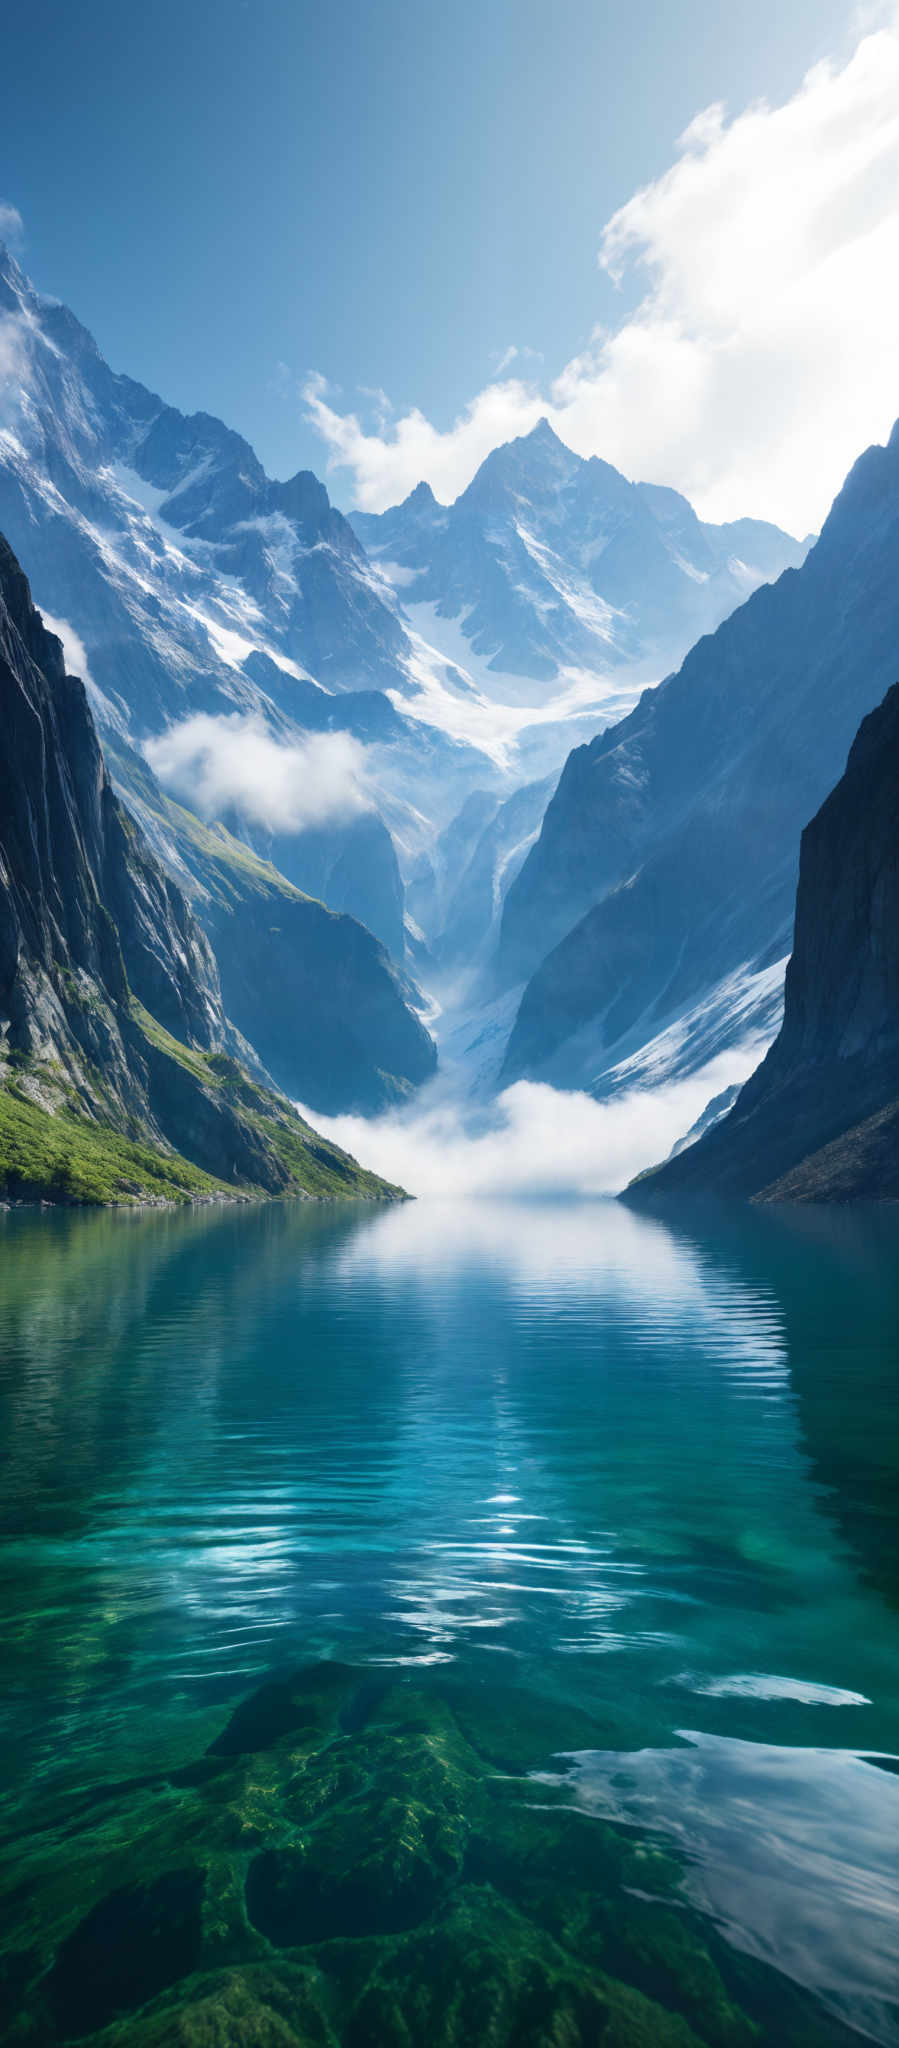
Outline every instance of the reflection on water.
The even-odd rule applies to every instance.
[[[570,1757],[570,1774],[546,1781],[564,1785],[579,1809],[667,1836],[676,1842],[684,1858],[687,1894],[741,1947],[817,1993],[836,2011],[880,2041],[899,2041],[895,2012],[899,1915],[899,1782],[869,1761],[845,1751],[765,1745],[682,1731],[685,1747],[634,1754],[587,1752]]]
[[[601,1717],[608,1751],[579,1757],[569,1773],[579,1803],[610,1818],[675,1834],[686,1856],[688,1893],[741,1947],[816,1990],[856,2025],[889,2040],[885,1915],[896,1908],[884,1830],[896,1783],[858,1755],[895,1751],[899,1678],[895,1615],[899,1217],[724,1213],[668,1226],[601,1202],[547,1205],[427,1203],[346,1213],[297,1207],[189,1215],[5,1217],[0,1224],[0,1391],[4,1453],[2,1614],[11,1677],[3,1723],[18,1829],[75,1785],[196,1754],[234,1700],[271,1670],[329,1656],[500,1698],[542,1700],[553,1717],[553,1750],[567,1751],[576,1713]]]

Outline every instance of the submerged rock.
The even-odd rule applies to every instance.
[[[124,2012],[133,2011],[196,1968],[201,1946],[203,1875],[198,1869],[183,1869],[169,1872],[148,1885],[115,1891],[89,1912],[60,1947],[50,1978],[51,2002],[60,2039],[75,2039],[100,2028]]]
[[[773,1972],[731,1951],[682,1895],[678,1861],[656,1844],[571,1809],[557,1751],[565,1739],[591,1740],[591,1717],[516,1692],[468,1694],[437,1677],[411,1682],[327,1662],[270,1679],[237,1706],[199,1765],[119,1783],[114,1800],[74,1801],[50,1847],[39,1846],[25,1882],[9,1873],[2,1888],[8,1955],[5,1985],[9,2048],[47,2048],[76,2039],[98,2048],[597,2048],[851,2048],[851,2036]]]

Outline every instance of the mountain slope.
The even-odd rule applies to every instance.
[[[27,554],[47,603],[65,619],[77,611],[95,627],[89,649],[97,687],[142,731],[181,711],[187,690],[192,708],[230,708],[257,696],[242,677],[237,656],[272,641],[279,657],[282,693],[307,673],[342,690],[394,686],[405,635],[395,615],[378,594],[359,541],[314,474],[302,472],[284,484],[269,481],[249,444],[209,414],[186,417],[141,385],[108,369],[92,338],[71,312],[36,293],[7,250],[0,251],[0,310],[5,318],[5,350],[13,365],[3,423],[0,516],[13,546]]]
[[[27,582],[6,542],[0,538],[0,698],[4,771],[0,793],[0,1185],[7,1195],[48,1195],[61,1199],[157,1199],[222,1192],[309,1193],[383,1192],[382,1185],[301,1122],[286,1101],[257,1084],[232,1055],[239,1042],[225,1019],[213,956],[179,888],[165,875],[111,789],[81,682],[65,673],[61,647],[32,606]]]
[[[401,887],[392,837],[395,825],[417,845],[432,814],[445,824],[473,781],[495,767],[475,749],[398,710],[385,692],[413,698],[419,689],[409,636],[386,584],[375,574],[356,535],[311,472],[279,484],[267,478],[250,445],[209,414],[185,417],[141,385],[112,371],[75,315],[35,291],[8,252],[0,248],[0,337],[5,375],[0,420],[0,526],[29,573],[38,601],[69,647],[69,665],[84,676],[101,733],[127,740],[132,751],[200,713],[215,719],[253,715],[278,744],[312,731],[349,733],[360,745],[370,821],[380,821],[379,887],[372,885],[371,847],[337,808],[319,820],[319,843],[312,849],[299,830],[291,836],[289,877],[311,892],[334,883],[334,908],[368,907],[378,921],[374,929],[403,956]],[[133,789],[127,777],[117,783],[128,803]]]
[[[645,696],[629,718],[570,755],[540,834],[506,900],[498,973],[508,984],[531,972],[503,1066],[504,1081],[526,1074],[570,1085],[612,1086],[618,1063],[631,1062],[665,1032],[673,1034],[681,1072],[700,1062],[701,1032],[693,1025],[730,985],[758,986],[769,1025],[772,977],[789,952],[800,832],[841,771],[855,728],[891,682],[899,633],[899,428],[886,447],[869,449],[853,468],[805,565],[756,592],[713,636],[698,642],[675,677]],[[753,1023],[744,1005],[740,1030]]]
[[[419,605],[436,607],[437,618],[458,618],[471,651],[491,671],[544,685],[566,670],[600,672],[623,663],[642,664],[646,681],[679,659],[695,638],[716,625],[763,579],[802,559],[804,547],[776,528],[747,520],[730,529],[702,525],[685,499],[673,490],[631,483],[598,457],[585,461],[564,446],[544,419],[531,433],[493,451],[452,507],[440,506],[424,483],[401,505],[379,515],[353,513],[352,524],[388,577],[395,572],[404,608],[414,620]],[[540,702],[546,688],[521,692],[526,701]]]
[[[539,831],[546,805],[552,795],[556,779],[552,777],[520,786],[506,801],[493,807],[464,862],[454,868],[441,930],[434,942],[434,955],[444,970],[480,966],[496,942],[505,897]]]
[[[880,707],[865,718],[851,749],[844,775],[802,835],[793,953],[787,970],[783,1026],[768,1054],[723,1121],[633,1188],[634,1200],[698,1190],[792,1200],[899,1197],[899,684],[894,684]]]
[[[418,1015],[419,993],[372,933],[351,916],[335,913],[297,888],[280,871],[220,823],[207,824],[163,793],[145,762],[113,739],[109,746],[112,768],[131,789],[133,811],[160,860],[174,871],[213,947],[227,1012],[286,1094],[323,1113],[373,1113],[403,1098],[435,1071],[435,1046]]]

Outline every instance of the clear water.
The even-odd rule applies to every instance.
[[[178,1770],[204,1754],[239,1702],[274,1674],[333,1659],[477,1723],[479,1713],[521,1735],[520,1781],[548,1828],[573,1807],[590,1839],[665,1854],[682,1923],[710,1942],[729,1991],[769,2042],[898,2041],[899,1825],[899,1566],[899,1214],[740,1211],[658,1222],[597,1202],[330,1210],[292,1207],[133,1216],[5,1216],[0,1227],[0,1389],[4,1454],[0,1607],[6,1681],[3,1719],[9,2039],[51,2042],[86,2030],[40,1990],[62,1939],[123,1868],[121,1839],[153,1825]],[[641,1986],[628,1916],[662,1912],[629,1867],[606,1882],[620,1935],[604,1935],[603,1970]],[[478,2039],[471,2017],[433,2021],[428,2039]],[[703,2021],[701,1999],[682,2041],[741,2040]],[[532,1912],[561,1940],[549,1875]],[[532,2036],[537,2041],[593,2039],[587,2020]],[[191,1855],[204,1861],[204,1806],[194,1805]],[[590,1975],[592,1952],[566,1931],[565,1950]],[[334,2039],[368,2039],[344,2025],[332,2000]],[[655,1969],[654,1996],[686,2011]],[[105,1791],[101,1826],[89,1801]]]

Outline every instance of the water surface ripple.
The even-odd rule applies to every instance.
[[[896,2043],[899,1780],[886,1765],[899,1747],[896,1529],[899,1218],[883,1213],[725,1212],[660,1223],[595,1203],[437,1205],[338,1212],[290,1207],[189,1215],[4,1217],[0,1223],[0,1395],[3,1413],[2,1604],[6,1833],[21,1844],[79,1789],[197,1755],[239,1699],[271,1673],[329,1658],[401,1679],[445,1681],[473,1699],[541,1701],[552,1716],[552,1749],[533,1758],[532,1781],[591,1815],[672,1844],[683,1860],[683,1895],[733,1945],[812,1993],[834,2020],[884,2043]],[[585,1752],[574,1723],[581,1712],[601,1719],[608,1741]]]

